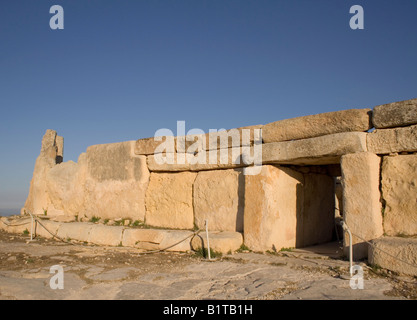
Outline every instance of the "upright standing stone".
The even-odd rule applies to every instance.
[[[152,172],[150,176],[150,181],[146,193],[146,215],[145,222],[149,225],[153,226],[180,229],[192,229],[194,225],[193,198],[193,184],[197,174],[192,172],[168,173],[156,173]]]
[[[366,258],[368,253],[368,244],[364,242],[383,236],[382,217],[379,186],[380,166],[380,158],[375,154],[368,152],[357,153],[345,155],[341,158],[343,197],[344,219],[348,227],[353,234],[353,251],[354,259]],[[348,252],[349,241],[348,234],[345,232],[344,242],[345,252]]]
[[[53,130],[48,129],[43,137],[42,142],[41,150],[35,164],[33,175],[30,186],[28,197],[22,210],[23,214],[26,210],[33,214],[42,215],[47,212],[48,206],[52,203],[47,192],[47,172],[56,165],[57,161],[58,150],[56,142],[57,132]]]
[[[417,154],[411,154],[409,155],[387,156],[383,158],[382,173],[382,195],[385,202],[384,221],[384,230],[389,236],[405,235],[412,236],[417,234]]]
[[[301,216],[303,197],[302,182],[303,184],[303,174],[288,168],[281,168],[270,165],[264,165],[259,175],[245,175],[245,198],[244,221],[244,242],[251,249],[257,251],[278,251],[283,248],[296,247],[297,239],[297,221]]]
[[[194,185],[193,197],[195,214],[195,223],[200,229],[204,229],[205,225],[205,219],[209,220],[208,226],[210,231],[234,231],[243,232],[243,226],[244,192],[244,177],[241,169],[230,169],[224,170],[202,171],[198,173]]]

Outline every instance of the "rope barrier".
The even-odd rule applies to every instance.
[[[395,256],[388,252],[378,247],[374,244],[369,241],[368,241],[351,231],[352,234],[356,237],[365,242],[371,246],[375,249],[376,249],[397,260],[412,267],[417,268],[417,265],[415,265],[399,258],[398,259],[398,255],[396,256]],[[344,222],[345,224],[347,223],[345,222]]]

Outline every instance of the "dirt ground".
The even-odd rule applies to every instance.
[[[374,299],[417,299],[417,278],[397,275],[388,271],[369,267],[364,263],[358,263],[364,269],[364,288],[355,290],[350,287],[349,262],[336,257],[337,244],[326,247],[265,254],[249,252],[237,253],[216,258],[210,261],[194,253],[174,253],[164,252],[149,254],[144,254],[133,248],[92,246],[66,243],[38,238],[30,242],[25,235],[10,234],[0,231],[0,299],[25,300],[39,299],[68,300],[76,299],[89,300],[99,299],[110,300],[174,300],[231,299],[236,300],[259,299],[321,299],[331,300]],[[53,289],[49,283],[56,273],[50,273],[51,266],[60,265],[63,270],[63,289]]]

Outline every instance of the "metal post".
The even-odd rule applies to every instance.
[[[206,218],[205,222],[206,230],[207,246],[208,254],[208,259],[211,260],[210,247],[209,241],[208,228],[208,221]]]
[[[353,250],[352,239],[352,235],[347,225],[344,221],[341,222],[343,229],[343,230],[347,231],[349,235],[349,253],[350,271],[350,275],[352,278],[353,274]]]
[[[30,241],[33,241],[33,230],[34,220],[32,214],[31,216],[31,228],[30,237]]]

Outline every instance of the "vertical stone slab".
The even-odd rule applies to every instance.
[[[53,130],[48,129],[43,137],[42,141],[41,150],[35,164],[33,175],[30,186],[28,197],[22,210],[23,214],[26,210],[37,215],[43,215],[45,211],[51,203],[51,201],[47,192],[47,180],[46,176],[49,170],[56,165],[57,155],[57,146],[56,144],[57,132]]]
[[[257,251],[278,251],[282,248],[287,247],[295,247],[297,240],[297,225],[302,211],[303,195],[302,185],[303,181],[303,174],[288,168],[282,168],[269,165],[264,165],[259,175],[245,175],[245,197],[244,220],[244,242],[251,249]]]
[[[368,241],[377,238],[383,235],[382,217],[379,186],[380,182],[380,158],[375,154],[368,152],[359,153],[344,155],[341,159],[342,177],[343,197],[344,219],[349,228],[353,234],[353,251],[354,259],[366,258],[368,253],[368,244],[361,239]],[[349,236],[345,231],[344,242],[345,253],[349,253]]]
[[[408,154],[410,155],[387,156],[383,157],[383,161],[381,174],[382,176],[381,185],[382,195],[385,202],[384,219],[384,230],[387,235],[394,236],[404,236],[402,235],[412,236],[417,235],[417,154]]]
[[[149,172],[146,163],[146,156],[140,155],[134,155],[133,149],[135,145],[134,141],[124,142],[91,146],[87,149],[86,156],[86,162],[85,195],[84,199],[85,215],[88,217],[96,216],[104,219],[127,218],[134,220],[145,220],[145,194],[149,179]]]
[[[149,225],[157,227],[161,227],[179,229],[192,229],[194,225],[193,196],[193,184],[197,174],[192,172],[168,173],[157,173],[151,172],[150,179],[146,194],[145,202],[146,204],[146,213],[145,222]]]
[[[203,229],[205,225],[205,219],[209,220],[208,226],[210,231],[234,231],[243,232],[243,226],[244,192],[244,177],[241,169],[230,169],[226,170],[200,171],[194,183],[193,198],[195,219],[195,223],[199,229]]]

